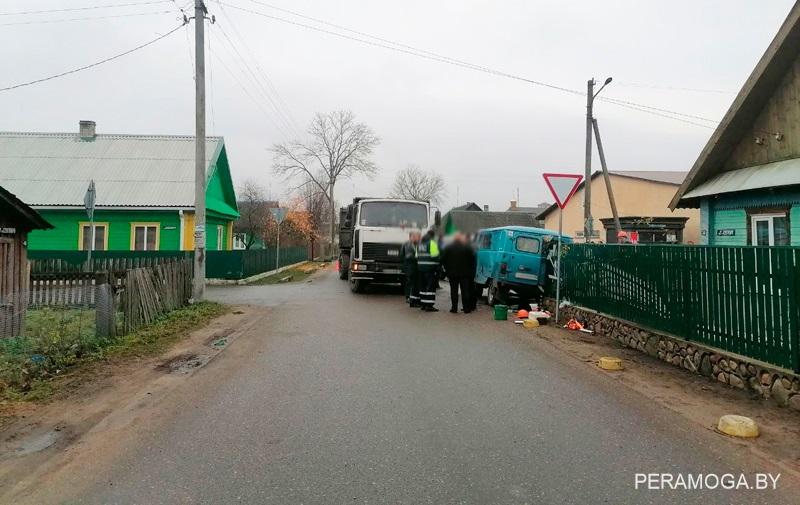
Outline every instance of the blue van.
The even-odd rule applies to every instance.
[[[487,302],[492,306],[498,303],[506,303],[511,291],[524,301],[540,298],[549,279],[548,272],[548,257],[556,253],[559,233],[539,228],[518,226],[507,226],[480,230],[476,238],[477,258],[477,267],[474,281],[478,289],[487,288]],[[562,234],[562,245],[572,243],[572,239]]]

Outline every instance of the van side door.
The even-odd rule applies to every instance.
[[[477,238],[477,267],[474,281],[479,284],[485,284],[490,276],[491,277],[493,265],[492,242],[492,233],[483,231],[485,232],[480,232]]]

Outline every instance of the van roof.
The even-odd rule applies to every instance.
[[[559,234],[558,232],[546,229],[534,227],[516,226],[504,226],[500,227],[490,228],[479,230],[479,232],[490,231],[499,231],[503,230],[508,231],[524,232],[531,233],[539,235],[558,236]],[[570,236],[565,234],[561,234],[562,237],[571,238]]]

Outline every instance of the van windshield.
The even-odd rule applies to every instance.
[[[539,239],[530,237],[522,236],[518,236],[515,241],[515,247],[518,251],[523,252],[532,253],[536,254],[540,252],[540,243]]]
[[[401,202],[367,202],[362,204],[360,211],[359,222],[361,226],[390,227],[403,227],[421,229],[427,228],[428,222],[428,215],[427,206],[421,203]]]

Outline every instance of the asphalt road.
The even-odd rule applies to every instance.
[[[511,323],[493,322],[485,305],[474,314],[423,313],[404,307],[401,297],[391,290],[356,296],[331,272],[306,283],[294,285],[211,288],[208,296],[225,302],[271,305],[270,325],[237,340],[220,358],[199,372],[167,424],[142,435],[140,444],[125,455],[78,502],[83,503],[326,504],[359,503],[423,504],[676,503],[797,503],[786,491],[650,491],[634,489],[635,473],[748,473],[769,470],[717,435],[695,427],[607,377],[537,341]]]

